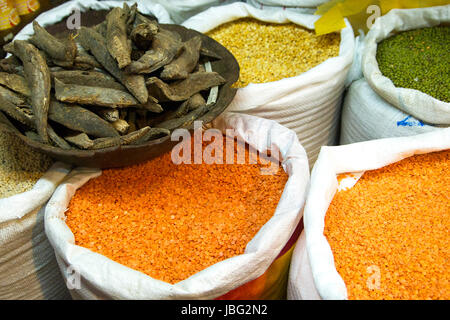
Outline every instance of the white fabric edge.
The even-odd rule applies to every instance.
[[[263,5],[274,6],[297,7],[306,8],[315,8],[320,5],[325,3],[329,0],[255,0]]]
[[[274,215],[248,244],[244,254],[220,262],[174,285],[163,282],[119,264],[87,249],[74,245],[73,234],[64,222],[64,213],[71,198],[77,189],[88,180],[100,174],[98,170],[75,169],[71,177],[58,187],[46,207],[45,218],[46,233],[58,257],[79,272],[83,280],[108,293],[115,299],[211,299],[222,295],[258,277],[264,273],[288,241],[302,217],[302,210],[305,200],[307,186],[309,182],[309,168],[306,152],[300,144],[294,132],[272,121],[247,115],[240,115],[227,113],[214,120],[215,127],[224,131],[228,128],[238,128],[237,135],[259,150],[273,144],[280,146],[283,161],[282,166],[290,176],[287,182]],[[252,132],[262,133],[254,136],[250,140],[245,133]],[[245,268],[248,272],[242,273]]]
[[[31,190],[5,198],[0,199],[0,223],[2,223],[16,219],[20,219],[27,214],[37,209],[45,203],[51,196],[57,186],[71,170],[71,165],[60,162],[54,162],[51,166],[35,184]]]
[[[412,115],[421,120],[434,124],[450,124],[450,104],[439,100],[418,90],[405,88],[396,87],[390,79],[382,75],[376,59],[377,44],[381,41],[400,31],[404,31],[437,25],[443,22],[450,22],[450,5],[425,8],[409,9],[394,9],[385,15],[377,19],[373,26],[367,34],[364,45],[364,51],[362,59],[362,69],[364,76],[369,83],[373,90],[386,100],[406,113]]]
[[[144,14],[151,14],[155,16],[160,23],[173,23],[169,15],[162,5],[153,3],[149,1],[108,1],[86,0],[73,0],[64,3],[58,6],[40,14],[39,16],[34,19],[43,27],[57,23],[61,21],[72,14],[75,9],[79,9],[81,13],[90,9],[97,10],[108,10],[115,7],[122,7],[124,2],[131,6],[136,2],[138,5],[138,11]],[[14,40],[25,40],[34,34],[32,23],[28,23],[14,38]]]
[[[323,234],[325,216],[329,206],[336,192],[338,184],[336,175],[341,173],[366,171],[377,169],[416,154],[421,154],[443,150],[450,148],[450,127],[444,130],[406,137],[381,139],[333,147],[323,146],[311,174],[311,184],[308,193],[304,213],[304,229],[307,243],[306,247],[313,277],[316,288],[322,299],[333,300],[347,299],[347,292],[345,284],[335,267],[333,255],[330,245]]]

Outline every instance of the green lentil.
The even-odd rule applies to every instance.
[[[48,169],[52,163],[51,159],[44,155],[33,150],[25,144],[17,137],[14,134],[0,131],[0,199],[30,190],[36,182],[44,173]]]
[[[450,79],[449,75],[450,65],[450,31],[449,27],[443,26],[438,26],[412,30],[403,32],[388,38],[379,43],[376,56],[381,73],[388,78],[390,78],[396,87],[415,89],[423,92],[439,100],[446,102],[450,102]]]
[[[244,87],[250,83],[265,83],[299,75],[318,65],[326,60],[339,54],[340,40],[340,33],[335,33],[317,36],[314,32],[293,23],[280,24],[268,23],[251,18],[243,18],[223,24],[206,34],[220,43],[234,55],[240,66],[240,77],[234,87]]]

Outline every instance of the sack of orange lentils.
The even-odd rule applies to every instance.
[[[273,120],[294,131],[307,153],[311,167],[317,158],[321,145],[337,145],[340,114],[343,95],[354,56],[355,39],[351,25],[348,23],[338,32],[318,36],[314,29],[314,24],[321,16],[295,10],[285,10],[279,7],[258,8],[245,3],[237,2],[232,4],[212,7],[186,20],[182,25],[206,34],[225,46],[236,58],[240,67],[240,77],[234,85],[238,90],[235,97],[227,110]]]
[[[77,168],[56,191],[46,207],[45,220],[46,233],[56,253],[57,259],[73,298],[84,299],[285,299],[290,261],[294,246],[302,228],[301,218],[309,176],[309,168],[306,153],[293,132],[273,121],[246,115],[227,113],[217,118],[210,129],[174,132],[172,138],[180,142],[168,153],[134,166],[104,170]]]
[[[290,270],[288,292],[288,299],[422,300],[427,299],[450,299],[449,267],[450,255],[448,234],[450,219],[450,127],[444,130],[407,137],[381,139],[322,149],[311,175],[311,183],[304,212],[304,230],[294,250]]]

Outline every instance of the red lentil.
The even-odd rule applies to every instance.
[[[218,262],[243,253],[247,244],[267,221],[272,217],[288,177],[281,168],[275,175],[260,175],[262,161],[257,164],[185,164],[176,165],[172,163],[170,152],[145,163],[124,168],[104,170],[101,176],[88,182],[78,190],[70,203],[66,221],[74,235],[76,244],[88,248],[126,266],[142,272],[150,276],[174,284]],[[242,144],[235,144],[235,163],[237,148],[245,148]],[[248,147],[245,151],[248,160]]]
[[[450,239],[449,235],[450,215],[450,150],[420,155],[416,155],[379,169],[365,172],[353,188],[338,192],[332,201],[325,218],[325,235],[332,249],[337,270],[346,284],[349,299],[372,300],[376,299],[397,300],[450,299],[450,293]],[[367,282],[375,270],[379,270],[379,286],[371,287]]]

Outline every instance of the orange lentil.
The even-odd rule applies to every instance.
[[[413,300],[438,299],[448,300],[450,296],[450,239],[449,235],[450,215],[450,149],[445,151],[413,156],[379,169],[365,172],[353,188],[338,192],[333,199],[325,217],[325,228],[324,233],[332,249],[337,270],[343,279],[347,287],[349,299],[368,300]]]
[[[104,170],[101,176],[88,182],[76,192],[69,205],[66,222],[75,237],[75,243],[107,257],[117,262],[153,277],[174,284],[218,262],[243,253],[247,244],[267,221],[272,217],[288,177],[282,169],[272,175],[261,175],[262,161],[255,164],[236,164],[237,149],[245,148],[246,160],[249,155],[248,149],[242,144],[235,142],[235,164],[173,164],[170,152],[145,163],[124,168]],[[225,141],[221,151],[226,152]]]

